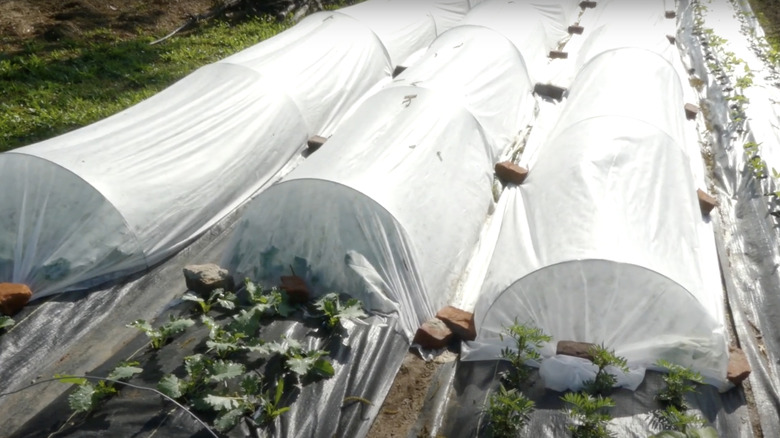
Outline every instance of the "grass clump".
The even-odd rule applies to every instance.
[[[0,102],[0,152],[48,139],[107,117],[157,93],[202,65],[214,62],[268,38],[291,26],[291,21],[278,22],[272,17],[255,17],[234,26],[219,20],[188,34],[177,36],[160,44],[148,45],[155,39],[150,35],[124,40],[105,29],[91,30],[78,37],[62,40],[56,43],[45,43],[37,40],[29,41],[20,52],[12,55],[0,55],[0,83],[3,83]]]

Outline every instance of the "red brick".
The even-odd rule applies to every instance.
[[[444,322],[436,318],[434,318],[423,323],[416,333],[413,342],[418,344],[426,349],[440,349],[446,347],[453,338],[454,334],[447,326]]]
[[[474,319],[474,314],[451,306],[443,307],[437,314],[436,317],[444,323],[459,339],[470,341],[476,339],[476,331]]]
[[[27,285],[15,283],[0,283],[0,312],[7,315],[12,316],[19,312],[29,301],[32,297],[32,293],[30,289]]]

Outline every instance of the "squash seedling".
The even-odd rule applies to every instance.
[[[210,312],[213,306],[216,306],[226,310],[231,310],[235,308],[236,295],[230,292],[227,292],[223,289],[219,288],[212,291],[207,299],[205,300],[193,292],[189,291],[182,296],[182,300],[187,301],[195,302],[203,315]]]
[[[14,326],[15,324],[15,320],[14,320],[9,316],[0,316],[0,334],[4,333],[6,330]]]
[[[54,375],[60,382],[67,383],[77,384],[78,388],[68,396],[68,402],[71,409],[76,413],[85,412],[90,412],[96,408],[102,401],[116,394],[118,390],[115,386],[115,382],[122,382],[143,371],[138,362],[122,362],[107,376],[107,379],[100,379],[95,386],[84,377],[60,375]]]
[[[174,336],[182,332],[193,325],[194,321],[188,318],[176,318],[171,315],[169,321],[158,329],[154,329],[149,322],[139,319],[126,326],[136,328],[145,333],[150,340],[151,346],[154,350],[158,350],[170,340]]]
[[[318,300],[314,304],[315,309],[320,312],[320,317],[323,321],[323,325],[327,330],[332,330],[338,327],[342,327],[342,320],[346,319],[365,318],[367,315],[362,308],[362,303],[358,300],[353,298],[349,299],[345,303],[341,303],[338,293],[330,293],[323,296]]]

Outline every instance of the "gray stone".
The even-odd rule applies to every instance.
[[[234,287],[234,282],[232,276],[227,269],[222,268],[215,264],[206,264],[202,265],[188,265],[184,267],[183,271],[187,288],[201,295],[207,295],[212,291],[216,289],[221,288],[227,291],[232,291]]]

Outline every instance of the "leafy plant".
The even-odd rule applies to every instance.
[[[210,358],[201,354],[195,354],[184,358],[184,365],[186,377],[180,379],[174,375],[167,375],[163,377],[157,385],[157,389],[164,394],[174,399],[179,399],[185,397],[198,398],[207,388],[207,384],[212,374],[213,362]]]
[[[501,384],[498,391],[492,393],[489,399],[488,404],[484,411],[487,415],[489,420],[489,428],[494,438],[515,437],[527,423],[534,408],[535,404],[516,389],[513,388],[508,390]]]
[[[549,342],[552,338],[544,333],[541,329],[522,324],[518,324],[515,320],[513,325],[506,327],[506,335],[515,340],[515,348],[504,348],[501,352],[501,357],[510,361],[510,369],[502,375],[502,379],[512,388],[519,388],[526,383],[530,376],[531,368],[525,363],[529,360],[540,360],[540,355],[538,352],[544,342]],[[502,342],[504,338],[504,334],[500,335]]]
[[[10,316],[6,316],[2,315],[4,316],[0,316],[0,333],[6,329],[10,328],[15,325],[15,320],[13,320]]]
[[[688,413],[683,409],[679,409],[673,405],[668,405],[665,409],[659,410],[655,412],[656,418],[664,429],[669,430],[677,431],[685,434],[693,430],[698,429],[706,425],[706,421],[697,415]]]
[[[656,364],[660,367],[666,368],[667,372],[663,377],[666,386],[658,394],[657,398],[665,405],[673,407],[679,410],[684,410],[688,408],[685,402],[685,397],[687,393],[695,392],[695,384],[704,382],[701,374],[676,364],[671,363],[665,360],[659,360]]]
[[[245,332],[238,330],[227,330],[217,324],[213,319],[203,314],[201,320],[209,329],[209,339],[206,344],[210,351],[214,351],[219,358],[224,359],[231,354],[244,348],[244,339],[249,338]]]
[[[171,315],[169,321],[158,329],[154,329],[149,323],[144,320],[139,319],[128,325],[128,327],[133,327],[145,333],[150,340],[153,349],[158,350],[170,340],[174,336],[182,332],[194,324],[193,319],[183,318],[176,318]]]
[[[585,393],[567,393],[561,399],[572,406],[568,412],[573,423],[568,427],[574,438],[601,438],[610,437],[611,435],[607,428],[607,424],[611,418],[610,414],[603,412],[608,408],[614,407],[616,403],[610,398],[603,398],[601,395],[595,396]]]
[[[231,310],[235,308],[236,295],[230,292],[227,292],[223,289],[219,288],[212,291],[207,299],[203,299],[195,293],[190,291],[186,292],[182,297],[183,300],[197,303],[199,308],[203,314],[207,314],[212,308],[215,305],[227,310]]]
[[[245,284],[249,299],[253,306],[252,309],[262,315],[272,315],[277,314],[283,317],[287,317],[297,310],[297,306],[290,302],[288,295],[276,288],[271,288],[268,292],[246,277]]]
[[[324,350],[306,350],[301,343],[293,339],[289,339],[283,338],[281,342],[274,342],[266,343],[256,349],[262,353],[268,355],[278,354],[282,356],[285,367],[298,378],[309,376],[314,377],[331,377],[335,371],[331,363],[325,358],[329,353]]]
[[[140,373],[144,370],[138,367],[138,362],[123,362],[118,366],[108,375],[107,380],[99,380],[95,386],[85,378],[69,376],[54,376],[64,383],[73,383],[78,385],[78,388],[68,396],[68,402],[71,409],[76,413],[85,412],[90,412],[94,409],[104,400],[112,396],[118,392],[113,381],[123,381],[127,380],[136,374]]]
[[[289,410],[289,407],[279,407],[284,390],[283,379],[279,379],[276,384],[274,396],[272,399],[270,396],[270,390],[266,391],[262,400],[260,420],[260,424],[270,424],[278,417]]]
[[[604,394],[611,390],[617,382],[617,377],[607,371],[607,367],[614,367],[625,373],[628,372],[627,362],[625,358],[621,357],[615,355],[614,350],[609,350],[603,345],[595,345],[590,348],[589,353],[592,357],[592,361],[598,368],[597,374],[593,380],[586,381],[584,385],[585,392],[594,395]]]
[[[367,315],[362,308],[362,304],[359,300],[352,298],[348,299],[345,303],[341,303],[338,293],[330,293],[323,296],[314,303],[315,308],[319,311],[323,320],[323,325],[330,330],[341,326],[342,319],[365,318]]]

